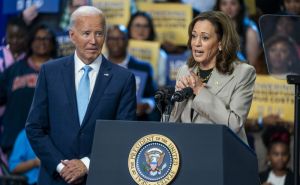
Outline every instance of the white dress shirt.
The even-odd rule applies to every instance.
[[[90,96],[88,97],[91,97],[95,84],[98,73],[99,72],[102,61],[102,55],[100,55],[90,64],[88,65],[93,69],[89,72],[90,86]],[[74,57],[75,71],[75,80],[76,92],[77,92],[81,78],[82,78],[83,74],[84,73],[83,68],[86,64],[80,59],[75,51]],[[86,167],[88,171],[89,169],[90,159],[87,157],[83,157],[85,158],[80,159],[84,164]],[[65,166],[61,163],[59,163],[56,169],[59,174]],[[66,160],[67,162],[67,159]]]
[[[89,66],[93,69],[89,72],[90,86],[90,98],[93,91],[95,84],[96,79],[102,62],[102,55],[99,55]],[[84,73],[83,68],[86,64],[84,64],[82,60],[78,57],[77,53],[75,52],[74,56],[75,68],[75,80],[76,92],[77,92],[81,78],[82,78],[83,74]]]

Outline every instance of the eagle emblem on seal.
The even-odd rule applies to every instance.
[[[145,152],[145,156],[146,162],[145,170],[152,176],[160,175],[163,170],[167,167],[167,164],[165,162],[163,165],[165,154],[163,151],[158,148],[151,148]]]

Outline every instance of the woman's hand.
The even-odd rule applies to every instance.
[[[190,71],[190,74],[182,77],[178,80],[176,82],[176,90],[179,91],[187,87],[191,87],[193,89],[193,93],[196,95],[198,95],[203,87],[205,86],[205,83],[202,83],[202,82],[199,78],[194,72]]]

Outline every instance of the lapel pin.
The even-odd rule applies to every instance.
[[[109,76],[109,74],[107,73],[105,73],[104,76]]]

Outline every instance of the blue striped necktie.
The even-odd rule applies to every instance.
[[[89,101],[90,93],[90,84],[89,73],[92,69],[90,66],[86,65],[82,68],[84,72],[84,73],[79,83],[78,89],[77,92],[77,97],[78,113],[80,122],[80,126],[81,125],[87,109]]]

